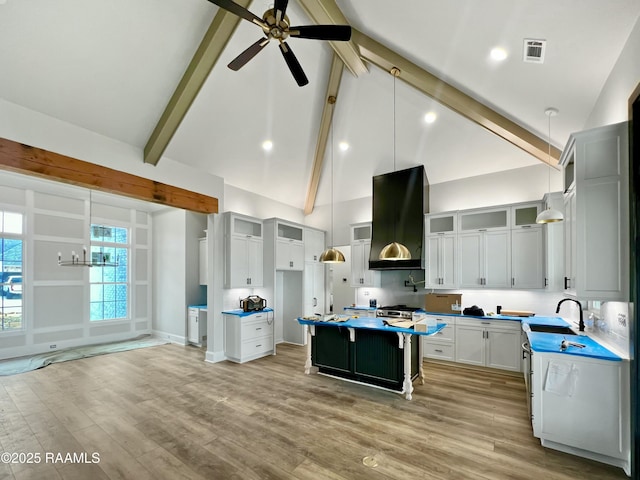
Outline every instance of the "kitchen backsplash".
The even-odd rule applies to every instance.
[[[606,302],[601,305],[599,309],[594,309],[584,312],[584,316],[587,332],[593,337],[612,349],[618,354],[625,358],[629,358],[629,340],[630,304],[623,302]]]

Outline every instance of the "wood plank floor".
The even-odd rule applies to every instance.
[[[414,400],[406,401],[401,395],[317,375],[303,375],[304,348],[279,344],[278,354],[241,365],[225,362],[210,364],[203,362],[204,352],[197,348],[165,345],[56,364],[25,374],[0,378],[0,447],[3,452],[41,453],[40,464],[0,464],[0,479],[336,479],[481,479],[558,479],[627,479],[622,470],[541,447],[532,434],[527,412],[522,378],[425,363],[425,385],[415,384]],[[99,453],[99,463],[45,463],[46,452],[65,455],[76,453]],[[364,465],[362,459],[370,455],[378,464],[373,468]]]

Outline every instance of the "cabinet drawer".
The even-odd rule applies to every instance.
[[[273,321],[270,325],[266,317],[264,319],[256,321],[247,322],[242,324],[241,333],[241,337],[243,342],[247,340],[265,336],[266,335],[272,335],[273,331]]]
[[[256,338],[251,340],[243,341],[242,346],[242,358],[249,358],[253,356],[272,351],[273,349],[273,335]]]
[[[454,359],[454,344],[447,344],[429,343],[425,342],[423,350],[424,357],[429,358],[434,358],[453,361]]]
[[[449,342],[453,343],[455,336],[455,332],[454,325],[448,324],[445,328],[441,330],[434,335],[425,337],[425,342],[429,343],[436,342]]]
[[[521,330],[521,322],[512,320],[494,320],[472,319],[458,318],[456,322],[457,325],[478,327],[494,329]]]

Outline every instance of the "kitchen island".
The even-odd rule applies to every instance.
[[[298,322],[305,326],[307,335],[307,356],[305,364],[305,373],[310,374],[312,366],[318,367],[318,372],[351,381],[394,391],[405,395],[407,400],[412,400],[413,382],[419,375],[423,383],[422,360],[422,342],[418,341],[418,336],[433,335],[445,328],[446,323],[428,327],[424,324],[417,326],[421,331],[411,328],[403,328],[385,325],[383,318],[336,316],[339,321],[323,321],[318,317],[298,318]]]

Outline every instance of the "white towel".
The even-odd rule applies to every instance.
[[[576,386],[579,373],[579,370],[574,363],[555,361],[550,361],[548,367],[544,388],[544,390],[561,396],[571,397],[575,391]]]

